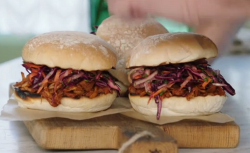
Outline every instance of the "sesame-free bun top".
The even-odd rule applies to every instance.
[[[217,56],[218,52],[216,45],[208,38],[202,35],[197,34],[193,33],[169,33],[165,34],[161,34],[153,36],[148,37],[142,41],[131,51],[131,55],[127,62],[127,68],[139,66],[156,66],[168,64],[182,63],[189,62],[204,58],[207,59],[212,58]]]
[[[45,65],[51,67],[58,67],[66,69],[70,68],[78,70],[94,71],[97,70],[106,70],[110,69],[115,66],[117,61],[116,56],[114,52],[115,49],[109,44],[105,41],[98,37],[94,35],[82,32],[64,31],[59,31],[55,32],[51,32],[40,35],[35,37],[28,42],[26,44],[23,49],[22,55],[24,62],[31,62],[40,65]]]
[[[138,43],[147,37],[153,35],[168,33],[167,29],[165,28],[158,22],[152,18],[143,19],[137,20],[125,20],[120,18],[116,16],[110,16],[110,17],[104,20],[99,26],[96,33],[97,35],[98,36],[105,40],[110,44],[115,47],[115,49],[118,60],[116,67],[116,70],[110,70],[109,72],[113,75],[119,80],[126,85],[129,85],[127,78],[126,62],[130,54],[131,49],[135,47]]]

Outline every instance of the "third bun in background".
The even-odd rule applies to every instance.
[[[128,86],[129,84],[127,78],[126,61],[130,55],[130,51],[141,41],[147,37],[153,35],[159,34],[168,33],[167,29],[164,28],[160,23],[155,20],[151,18],[139,20],[133,20],[133,21],[121,19],[116,16],[112,16],[104,20],[98,28],[96,34],[100,37],[105,40],[110,44],[115,47],[116,51],[117,59],[116,70],[109,70],[109,72],[125,85]]]

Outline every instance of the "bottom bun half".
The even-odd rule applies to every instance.
[[[84,97],[83,97],[79,99],[68,98],[66,97],[62,98],[61,103],[61,104],[56,107],[51,106],[47,100],[43,98],[37,97],[38,98],[31,97],[27,97],[24,99],[18,96],[16,92],[15,92],[14,96],[17,101],[18,101],[18,105],[23,108],[33,109],[51,111],[70,112],[95,112],[107,109],[111,106],[117,95],[117,93],[113,91],[113,94],[101,95],[95,98],[91,99]]]
[[[164,98],[162,102],[161,116],[190,116],[203,115],[207,115],[215,113],[220,111],[222,108],[227,98],[226,96],[221,96],[217,95],[215,96],[209,96],[203,97],[199,96],[194,98],[189,101],[187,101],[185,97],[178,97]],[[144,97],[129,95],[129,97],[132,107],[137,111],[143,114],[148,115],[156,115],[157,113],[157,105],[154,100],[155,99],[151,99],[150,103],[148,104],[149,97],[147,96]]]

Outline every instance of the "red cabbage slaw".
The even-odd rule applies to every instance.
[[[180,89],[185,88],[190,92],[195,85],[200,84],[204,85],[204,88],[209,84],[222,87],[225,91],[231,95],[235,95],[235,91],[231,85],[227,82],[221,74],[219,70],[215,70],[209,67],[210,66],[205,59],[201,59],[193,62],[176,64],[163,65],[156,67],[138,67],[130,69],[128,76],[129,81],[134,87],[139,89],[144,88],[146,92],[149,97],[149,103],[153,97],[157,106],[157,119],[159,119],[161,114],[162,100],[161,95],[175,84],[178,84],[180,87]],[[187,95],[183,95],[184,98]]]
[[[54,81],[56,87],[56,84],[60,84],[62,89],[67,88],[71,86],[76,86],[79,82],[83,81],[88,82],[95,82],[94,86],[95,85],[99,87],[108,87],[118,93],[118,97],[120,94],[120,89],[119,85],[115,83],[115,79],[106,71],[87,71],[81,70],[65,69],[61,69],[57,67],[53,68],[51,68],[47,66],[42,65],[38,65],[31,63],[25,63],[21,65],[26,69],[28,73],[27,77],[29,78],[31,84],[31,88],[35,89],[34,91],[40,92],[42,87],[43,83],[49,80],[49,79]],[[56,94],[56,88],[51,99],[55,99]]]
[[[89,33],[95,35],[96,35],[96,31],[92,31],[92,32]],[[98,28],[98,26],[94,26],[95,30],[99,29]]]

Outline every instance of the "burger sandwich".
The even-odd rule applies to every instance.
[[[27,72],[27,76],[21,71],[22,80],[14,85],[15,89],[14,95],[20,107],[32,109],[36,109],[50,111],[75,112],[96,112],[109,108],[119,92],[119,86],[115,83],[115,79],[106,71],[116,66],[116,56],[114,52],[114,48],[105,41],[94,35],[81,32],[74,32],[66,31],[64,32],[52,32],[43,34],[33,38],[25,45],[22,52],[23,66]]]
[[[131,55],[127,63],[127,67],[129,70],[128,79],[130,83],[129,88],[129,98],[132,105],[135,110],[143,114],[150,115],[156,115],[158,120],[162,116],[183,116],[206,115],[218,112],[220,111],[227,98],[226,92],[231,95],[235,95],[235,91],[229,83],[223,77],[219,70],[213,70],[206,60],[217,56],[218,52],[216,45],[208,38],[199,34],[189,33],[168,33],[148,37],[141,42],[131,51]]]

